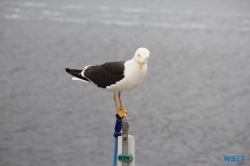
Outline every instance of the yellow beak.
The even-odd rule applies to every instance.
[[[140,69],[141,69],[144,63],[143,61],[140,61]]]

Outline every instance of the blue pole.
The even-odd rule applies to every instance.
[[[114,139],[114,150],[113,154],[114,152],[113,157],[113,166],[117,166],[117,157],[118,153],[117,155],[118,151],[117,153],[118,149],[118,139],[116,136]]]
[[[114,130],[115,130],[113,136],[115,137],[114,140],[114,145],[113,160],[113,166],[117,166],[118,150],[118,136],[121,136],[122,120],[122,119],[117,113],[116,116],[116,122]]]

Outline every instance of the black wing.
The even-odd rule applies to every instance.
[[[89,80],[95,84],[99,87],[103,88],[107,88],[106,87],[116,83],[124,78],[124,71],[125,67],[124,65],[125,61],[120,61],[116,62],[111,62],[105,63],[101,65],[94,66],[90,66],[86,69],[84,71],[84,77],[85,77]]]

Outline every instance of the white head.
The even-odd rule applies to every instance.
[[[138,48],[136,52],[135,53],[134,57],[133,58],[137,63],[138,61],[138,65],[140,66],[140,70],[144,64],[146,65],[150,54],[149,50],[145,48]]]

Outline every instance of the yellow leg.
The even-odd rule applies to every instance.
[[[116,94],[115,92],[113,97],[116,109],[118,115],[122,118],[124,115],[125,114],[129,115],[127,111],[125,110],[127,109],[122,108],[124,109],[118,109],[117,103],[116,100]],[[120,102],[120,98],[119,96],[119,100]]]
[[[129,117],[129,114],[125,108],[123,107],[121,99],[121,92],[119,90],[118,95],[118,97],[120,105],[120,110],[123,110]]]
[[[121,97],[121,92],[119,90],[118,95],[118,97],[120,105],[120,109],[124,109],[122,104]]]
[[[116,98],[116,94],[115,92],[113,97],[116,109],[117,113],[118,113],[119,110],[117,105]]]

